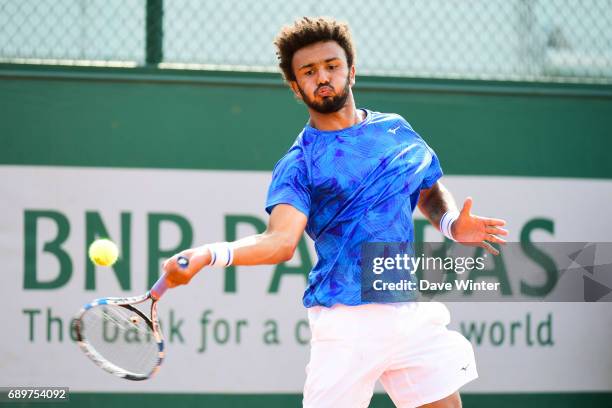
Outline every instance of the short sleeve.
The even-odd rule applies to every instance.
[[[425,168],[420,188],[417,190],[428,189],[432,187],[436,182],[439,179],[443,176],[443,172],[438,158],[434,150],[430,147],[427,144],[421,137],[404,118],[401,118],[402,125],[406,127],[424,146],[427,150],[431,157],[430,163],[426,169]]]
[[[303,151],[301,147],[296,144],[289,151],[275,166],[273,171],[271,183],[269,187],[266,203],[266,211],[270,214],[275,206],[279,204],[289,204],[303,213],[308,216],[310,211],[311,199],[310,185],[307,168]]]
[[[433,149],[426,145],[431,155],[431,162],[426,172],[420,187],[420,189],[428,189],[436,183],[436,181],[442,177],[443,173],[442,169],[440,165],[439,160],[436,154]]]

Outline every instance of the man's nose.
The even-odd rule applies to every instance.
[[[329,73],[325,70],[319,70],[318,73],[317,81],[318,85],[327,84],[330,82],[330,77]]]

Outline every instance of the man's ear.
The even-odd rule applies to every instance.
[[[296,81],[288,81],[289,85],[291,88],[293,92],[295,97],[300,100],[303,100],[301,93],[299,91],[298,85]]]
[[[351,87],[355,85],[356,81],[355,79],[356,73],[355,67],[354,65],[350,67],[349,76],[349,84]]]

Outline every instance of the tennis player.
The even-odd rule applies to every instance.
[[[323,18],[303,18],[280,32],[275,42],[282,72],[293,93],[307,106],[310,119],[286,154],[275,166],[265,208],[270,215],[268,227],[264,233],[233,242],[220,242],[186,250],[166,261],[164,265],[170,286],[185,284],[204,266],[275,264],[290,260],[304,231],[314,240],[318,261],[310,273],[303,300],[308,312],[312,336],[311,353],[304,390],[303,406],[309,408],[356,408],[368,406],[378,379],[397,407],[461,407],[459,388],[478,376],[472,346],[463,336],[446,328],[450,320],[448,310],[441,303],[369,303],[361,300],[360,245],[369,242],[411,242],[414,237],[412,215],[417,205],[430,222],[446,236],[458,242],[481,246],[494,255],[499,253],[490,243],[503,243],[505,221],[471,215],[472,199],[468,197],[459,212],[452,196],[440,181],[443,173],[436,154],[400,115],[356,108],[352,88],[355,83],[354,48],[348,26],[335,20]],[[179,254],[190,258],[190,266],[184,271],[175,264]]]

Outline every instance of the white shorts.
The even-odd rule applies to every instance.
[[[449,311],[443,304],[434,302],[399,304],[371,304],[356,306],[337,305],[331,308],[315,307],[309,309],[308,313],[312,335],[310,361],[306,368],[307,377],[304,389],[303,407],[308,408],[359,408],[368,406],[374,390],[375,383],[378,379],[397,407],[415,407],[442,399],[452,394],[465,384],[478,377],[472,344],[457,332],[448,330],[446,326],[450,321]]]

